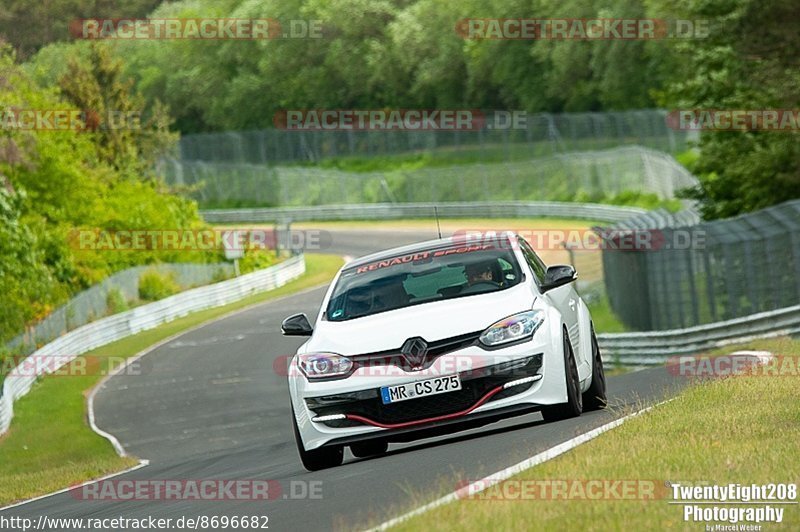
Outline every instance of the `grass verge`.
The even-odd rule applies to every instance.
[[[797,406],[800,375],[777,377],[743,376],[700,383],[687,389],[673,400],[627,422],[623,425],[559,457],[519,474],[513,480],[640,480],[653,482],[655,499],[599,500],[572,498],[552,500],[500,500],[497,496],[500,491],[487,491],[485,500],[465,499],[444,506],[405,522],[396,528],[403,530],[433,529],[442,530],[526,530],[534,523],[537,530],[600,530],[705,529],[705,522],[683,522],[683,505],[667,504],[673,497],[664,487],[664,481],[722,485],[730,483],[750,484],[793,483],[800,481],[800,410]],[[730,347],[720,352],[751,348],[788,356],[800,356],[800,341],[783,338]],[[800,530],[800,508],[796,505],[785,505],[782,528]]]
[[[590,311],[595,330],[598,334],[603,333],[618,333],[627,331],[627,327],[620,320],[611,307],[606,295],[604,293],[588,302],[587,305]]]
[[[307,271],[303,276],[277,289],[253,295],[232,304],[197,312],[158,327],[118,341],[85,354],[87,360],[85,376],[50,376],[40,379],[28,394],[15,403],[15,416],[10,429],[0,440],[0,506],[47,493],[78,483],[122,470],[137,463],[135,459],[118,456],[108,441],[91,430],[86,422],[86,398],[91,390],[103,377],[94,370],[105,359],[118,360],[129,357],[164,339],[185,330],[254,304],[264,302],[324,283],[331,279],[343,262],[340,257],[329,255],[306,255]]]

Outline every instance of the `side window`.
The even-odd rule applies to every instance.
[[[520,237],[519,241],[521,246],[521,249],[526,261],[533,272],[539,284],[544,282],[546,267],[539,257],[535,253],[528,243]]]

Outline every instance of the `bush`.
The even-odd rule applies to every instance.
[[[109,315],[123,312],[129,309],[130,307],[127,301],[119,289],[113,288],[109,290],[106,298],[107,312]]]
[[[224,268],[220,267],[216,269],[212,278],[212,283],[220,282],[231,278],[231,275]]]
[[[180,288],[173,275],[164,275],[155,270],[150,270],[140,275],[138,292],[140,300],[149,301],[154,301],[162,299],[179,292]]]
[[[193,201],[175,195],[148,171],[141,170],[155,155],[170,147],[172,135],[162,129],[134,131],[39,131],[10,127],[0,135],[0,317],[0,343],[7,341],[66,302],[70,296],[99,282],[113,273],[137,265],[170,262],[212,263],[222,259],[220,249],[175,250],[149,249],[134,253],[113,252],[91,243],[83,244],[78,235],[141,229],[207,229]],[[0,44],[0,101],[3,108],[83,110],[86,95],[109,95],[108,109],[141,109],[139,96],[130,92],[112,63],[104,62],[105,70],[77,69],[73,77],[61,74],[40,77],[42,85],[29,75],[28,68],[19,66],[7,45]],[[52,85],[56,79],[66,79],[71,90],[66,92]],[[67,315],[68,329],[74,328],[74,315]],[[119,157],[109,155],[109,150],[121,153]]]
[[[240,274],[248,273],[269,267],[277,263],[277,257],[274,251],[266,249],[246,249],[243,258],[239,260],[239,266]]]

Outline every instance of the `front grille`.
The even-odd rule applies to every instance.
[[[542,363],[542,353],[528,357],[521,366],[509,367],[514,363],[506,363],[461,373],[462,390],[455,391],[384,405],[380,398],[380,392],[378,388],[358,392],[317,397],[305,399],[308,406],[317,416],[339,414],[353,414],[363,416],[380,423],[389,424],[400,423],[455,413],[469,408],[488,392],[509,381],[536,374],[540,370]],[[503,390],[492,397],[490,401],[496,400],[511,396],[529,389],[534,383],[527,383]],[[330,427],[340,427],[359,426],[361,422],[345,419],[323,422]]]
[[[428,348],[422,363],[413,369],[426,369],[432,365],[437,358],[448,353],[477,344],[479,337],[483,332],[480,331],[443,339],[428,343]],[[411,371],[412,367],[401,352],[401,347],[375,353],[354,355],[350,357],[353,362],[353,371],[363,366],[386,366],[391,365],[399,367],[406,371]]]

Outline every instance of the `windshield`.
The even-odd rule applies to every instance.
[[[502,290],[518,284],[523,279],[518,264],[508,245],[483,244],[478,246],[454,246],[433,248],[353,267],[343,271],[338,280],[326,310],[325,316],[328,321],[342,321],[419,304]]]

